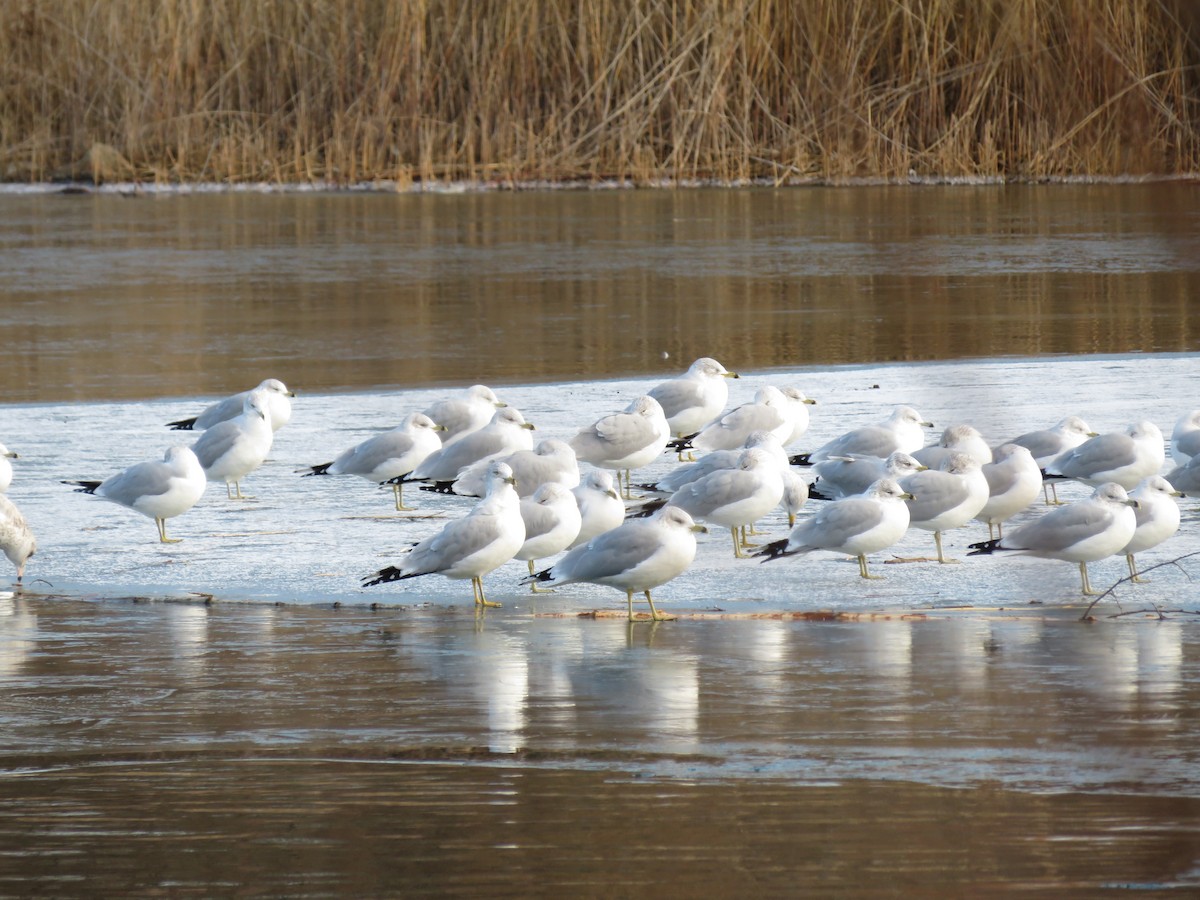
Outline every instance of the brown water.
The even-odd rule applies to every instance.
[[[478,620],[452,603],[425,610],[91,601],[40,595],[0,597],[0,896],[756,895],[878,897],[1197,895],[1200,891],[1200,647],[1191,613],[1077,623],[1077,609],[945,612],[844,622],[696,618],[656,627],[538,614],[522,602]],[[391,400],[381,389],[479,381],[517,385],[675,372],[701,354],[749,372],[843,363],[1025,355],[1018,394],[1055,384],[1052,355],[1196,351],[1200,342],[1200,187],[1178,185],[429,195],[0,195],[1,440],[16,422],[46,451],[23,460],[14,489],[46,493],[59,465],[86,426],[127,444],[146,417],[166,422],[166,408],[89,416],[94,404],[11,405],[179,396],[181,409],[276,375],[304,393],[364,391],[378,418]],[[1179,381],[1186,358],[1140,367],[1134,354],[1111,364],[1075,359],[1062,392],[1119,423],[1150,404],[1157,418],[1191,399],[1159,397],[1151,370]],[[1012,372],[984,364],[976,371],[860,372],[929,406],[1008,396]],[[35,559],[68,553],[94,582],[107,564],[137,570],[139,556],[95,549],[126,534],[127,521],[90,531],[68,513],[54,523],[72,539]],[[944,577],[906,567],[904,606],[955,599]],[[342,439],[356,426],[331,415],[282,432],[277,455],[291,462],[318,424]],[[685,609],[709,609],[729,584],[716,576]],[[826,372],[842,403],[875,399]],[[176,578],[175,554],[155,551],[155,579]],[[193,546],[231,529],[204,523],[197,511]],[[1186,573],[1154,575],[1174,599]],[[341,408],[333,397],[311,397],[310,415]],[[572,405],[556,395],[540,404],[569,419]],[[1031,399],[1040,417],[1064,398]],[[1018,410],[988,408],[1014,427]]]
[[[0,324],[7,338],[0,373],[8,401],[224,395],[273,375],[306,392],[451,383],[520,383],[673,371],[706,354],[740,370],[882,360],[1193,350],[1200,346],[1200,184],[1147,185],[572,192],[434,195],[0,195]]]

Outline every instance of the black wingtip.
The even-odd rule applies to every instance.
[[[1059,474],[1050,473],[1044,468],[1040,470],[1042,477],[1043,483],[1056,483],[1071,480]]]
[[[835,498],[822,492],[819,486],[819,479],[808,486],[808,498],[811,500],[826,501],[833,501]]]
[[[333,463],[331,462],[312,466],[309,471],[302,473],[302,477],[308,477],[316,475],[329,475],[328,470]]]
[[[969,551],[967,555],[979,555],[990,554],[999,549],[1005,549],[1000,546],[1002,539],[992,539],[990,540],[968,544]]]
[[[180,420],[168,423],[166,426],[173,430],[185,430],[189,431],[193,430],[198,417],[194,417],[188,419]]]
[[[362,587],[368,587],[384,583],[394,582],[411,576],[403,573],[402,570],[394,566],[389,566],[371,575],[364,576],[362,580]]]
[[[813,465],[811,461],[811,453],[802,453],[789,457],[789,463],[792,465],[806,467]]]
[[[449,495],[455,493],[453,489],[454,481],[437,481],[430,484],[420,485],[420,490],[430,492]]]
[[[102,481],[68,481],[64,480],[61,483],[75,487],[75,492],[90,494],[94,494],[96,489],[101,485]]]
[[[692,440],[700,433],[697,432],[690,435],[680,437],[667,442],[666,451],[680,453],[686,450],[693,449]]]
[[[552,580],[552,566],[522,578],[519,583],[523,585],[539,582],[546,582]]]
[[[627,518],[647,518],[660,510],[669,502],[667,498],[658,498],[629,509],[626,514]]]
[[[784,538],[766,544],[751,556],[761,557],[761,561],[765,563],[788,555],[787,550],[788,539]]]

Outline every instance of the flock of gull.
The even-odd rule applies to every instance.
[[[408,550],[395,564],[361,578],[365,587],[434,574],[471,581],[477,609],[500,605],[485,596],[482,578],[512,559],[527,562],[530,590],[577,583],[605,585],[625,593],[631,620],[635,595],[645,596],[652,620],[670,618],[656,608],[650,592],[686,571],[697,553],[696,534],[710,526],[728,530],[734,555],[768,562],[822,550],[856,557],[861,578],[872,578],[867,558],[897,544],[911,528],[931,532],[937,563],[957,562],[944,556],[942,534],[977,520],[988,525],[990,539],[970,544],[971,554],[1025,555],[1077,563],[1084,594],[1092,594],[1086,563],[1124,554],[1132,580],[1138,581],[1135,555],[1167,540],[1181,525],[1177,498],[1200,490],[1200,410],[1180,418],[1169,442],[1175,469],[1163,476],[1168,444],[1156,424],[1142,420],[1119,432],[1096,434],[1077,416],[993,446],[971,424],[950,425],[927,447],[930,424],[913,408],[900,405],[884,420],[853,429],[810,452],[788,455],[808,431],[810,399],[793,387],[762,386],[750,402],[727,410],[730,372],[714,359],[701,358],[678,377],[661,383],[565,440],[551,437],[534,444],[531,423],[482,384],[408,415],[396,426],[297,474],[308,476],[354,476],[391,488],[396,510],[406,510],[405,485],[475,499],[475,505]],[[162,459],[140,462],[103,480],[64,483],[154,519],[160,541],[168,544],[167,521],[192,509],[210,482],[224,483],[229,500],[241,499],[241,482],[266,461],[276,431],[291,420],[293,393],[273,378],[169,427],[200,434],[192,444],[171,446]],[[37,542],[19,509],[7,496],[17,455],[0,444],[0,545],[21,579]],[[779,507],[787,514],[789,536],[758,547],[749,542],[755,523]],[[1095,487],[1090,497],[1067,504],[1058,501],[1055,485],[1068,479]],[[666,455],[679,464],[656,482],[634,482],[634,473]],[[1046,510],[1005,534],[1004,523],[1035,505]]]

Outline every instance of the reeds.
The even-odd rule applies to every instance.
[[[68,177],[235,182],[474,180],[478,181],[711,179],[720,181],[971,176],[1033,178],[1075,175],[1167,174],[1200,171],[1200,37],[1188,4],[1171,0],[212,0],[0,0],[0,178],[26,182]]]

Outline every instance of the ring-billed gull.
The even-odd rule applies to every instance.
[[[625,519],[626,508],[615,487],[612,472],[595,468],[582,477],[581,482],[572,492],[580,511],[581,523],[579,534],[569,545],[569,549],[587,542],[596,536],[619,526]]]
[[[401,511],[413,509],[402,504],[402,481],[391,481],[409,474],[430,455],[443,447],[438,433],[444,429],[424,413],[410,413],[396,427],[368,439],[345,451],[332,462],[316,465],[302,471],[304,475],[354,475],[376,484],[390,482],[393,489],[396,510]]]
[[[825,550],[841,553],[858,558],[861,578],[880,578],[869,574],[866,555],[892,546],[904,536],[909,524],[909,512],[906,503],[912,496],[891,479],[885,477],[872,485],[863,494],[831,502],[821,507],[816,514],[796,525],[787,538],[767,544],[756,554],[766,562],[783,557]]]
[[[671,433],[676,437],[690,437],[714,420],[721,412],[728,400],[728,379],[739,377],[737,373],[728,371],[716,360],[706,357],[695,360],[683,375],[661,383],[647,393],[660,403]]]
[[[1195,456],[1200,453],[1200,410],[1194,410],[1178,419],[1172,432],[1171,447],[1171,455],[1177,466],[1184,466]]]
[[[783,480],[784,490],[779,504],[787,516],[789,529],[795,526],[797,515],[809,498],[809,487],[807,482],[789,466],[781,470]]]
[[[1046,467],[1047,475],[1076,480],[1093,486],[1115,481],[1128,491],[1149,475],[1158,474],[1165,460],[1164,438],[1159,428],[1150,421],[1143,420],[1128,427],[1125,431],[1099,435],[1062,454]]]
[[[525,541],[525,530],[520,510],[520,501],[514,489],[512,470],[504,462],[494,461],[490,468],[487,494],[465,516],[447,523],[440,532],[416,544],[403,558],[398,566],[389,566],[362,579],[365,587],[432,574],[439,574],[451,579],[471,579],[476,607],[497,607],[502,605],[486,599],[481,578],[512,559]]]
[[[1037,519],[1013,530],[1008,537],[971,544],[972,555],[1006,552],[1078,563],[1081,577],[1082,591],[1085,595],[1095,594],[1089,583],[1087,564],[1121,552],[1132,540],[1136,527],[1135,509],[1139,501],[1131,499],[1120,484],[1106,483],[1098,486],[1088,498],[1054,509]]]
[[[238,417],[218,423],[207,429],[191,447],[210,482],[224,482],[229,499],[247,499],[240,491],[240,481],[264,462],[272,446],[274,432],[271,425],[269,392],[256,390],[245,396],[243,413]]]
[[[22,513],[5,495],[0,494],[0,547],[8,559],[16,568],[18,586],[22,581],[26,562],[37,551],[36,540]]]
[[[901,487],[914,497],[908,501],[910,527],[934,532],[938,563],[958,563],[957,559],[948,559],[943,555],[942,532],[962,526],[976,517],[989,498],[989,487],[979,462],[968,454],[954,452],[936,469],[928,469],[908,476],[900,482]]]
[[[1023,446],[1029,449],[1039,467],[1044,468],[1065,452],[1076,447],[1097,435],[1084,420],[1077,416],[1071,415],[1061,419],[1053,428],[1025,433],[1007,442]],[[1057,488],[1055,482],[1048,482],[1044,487],[1046,503],[1058,505]]]
[[[287,388],[285,384],[277,379],[271,378],[263,381],[255,388],[235,394],[209,406],[196,417],[168,423],[168,427],[177,430],[206,430],[222,422],[231,420],[242,414],[246,398],[253,391],[264,391],[266,395],[272,431],[277,431],[290,421],[292,413],[290,399],[296,395]]]
[[[643,593],[650,607],[652,618],[657,621],[672,618],[656,610],[650,591],[682,574],[693,561],[696,551],[695,533],[705,531],[704,527],[696,524],[688,513],[676,507],[665,507],[648,519],[633,519],[574,548],[549,568],[523,579],[522,583],[538,582],[559,585],[584,582],[612,587],[624,591],[627,596],[629,619],[633,619],[633,593]]]
[[[975,518],[989,525],[989,538],[1003,537],[1002,523],[1027,508],[1035,501],[1043,486],[1041,471],[1028,448],[1009,442],[994,450],[994,461],[983,466],[983,472],[989,487],[989,498]]]
[[[486,463],[516,451],[531,449],[533,444],[531,431],[535,430],[518,409],[506,406],[495,410],[490,422],[482,428],[463,435],[456,440],[446,443],[438,450],[428,456],[406,479],[410,481],[453,482],[463,470],[477,463]]]
[[[769,452],[782,470],[788,467],[787,455],[779,438],[769,432],[755,431],[748,436],[742,447],[736,449],[713,451],[692,462],[683,463],[677,466],[656,482],[637,485],[644,489],[667,494],[673,493],[685,485],[697,480],[714,471],[735,467],[743,449],[762,448]]]
[[[527,562],[530,576],[536,572],[535,560],[552,556],[566,549],[577,537],[583,521],[575,497],[569,488],[561,484],[549,482],[541,485],[533,495],[520,501],[520,509],[525,528],[525,541],[515,555],[516,559]],[[535,593],[542,592],[534,581],[530,589]]]
[[[499,400],[493,391],[485,385],[477,384],[465,390],[460,396],[442,399],[430,404],[423,413],[445,429],[438,434],[443,444],[448,444],[487,425],[492,419],[497,409],[508,405]]]
[[[736,467],[717,470],[679,489],[665,502],[665,506],[683,509],[695,520],[725,527],[731,531],[735,558],[743,558],[743,540],[738,531],[763,517],[781,502],[785,485],[778,464],[765,449],[751,448],[741,451]]]
[[[1180,527],[1181,513],[1175,498],[1183,495],[1161,476],[1155,475],[1144,479],[1129,496],[1139,504],[1135,510],[1136,524],[1134,536],[1122,551],[1126,557],[1132,581],[1140,583],[1146,581],[1139,576],[1134,554],[1154,548],[1175,534]]]
[[[881,478],[890,478],[897,481],[927,468],[909,454],[902,451],[896,451],[883,458],[872,456],[842,456],[828,458],[814,465],[813,470],[818,476],[809,489],[809,496],[816,500],[835,500],[860,494]]]
[[[0,443],[0,493],[6,492],[11,484],[13,476],[13,470],[9,460],[19,458],[17,453],[11,451],[4,445]]]
[[[689,447],[707,451],[725,450],[741,448],[752,432],[763,431],[774,434],[782,443],[790,436],[793,426],[792,405],[779,388],[767,384],[757,391],[752,402],[740,405],[713,421],[688,442],[672,442],[672,446],[682,449]]]
[[[912,454],[924,445],[924,429],[933,427],[932,423],[925,420],[912,406],[897,406],[889,418],[880,423],[864,426],[845,433],[827,443],[811,453],[794,455],[790,461],[797,465],[812,465],[823,460],[839,456],[872,456],[884,458],[897,450]]]
[[[569,442],[579,459],[599,468],[617,471],[618,490],[628,499],[630,495],[630,471],[654,462],[666,446],[670,433],[661,405],[652,397],[644,395],[633,400],[623,411],[605,416],[580,431]],[[622,489],[620,472],[625,472],[625,482]]]
[[[78,492],[90,494],[139,512],[155,521],[161,543],[175,543],[180,540],[167,538],[166,521],[191,509],[202,496],[206,488],[207,480],[200,461],[190,448],[183,446],[173,446],[167,449],[162,460],[149,460],[135,464],[102,481],[71,481],[63,483],[76,485]]]
[[[1190,460],[1187,464],[1174,469],[1165,476],[1167,481],[1184,496],[1192,497],[1200,496],[1200,454]]]
[[[518,495],[524,499],[533,495],[542,484],[553,482],[570,489],[578,485],[581,479],[576,454],[566,442],[556,438],[548,438],[541,441],[532,450],[519,450],[499,458],[508,464],[513,471]],[[463,470],[453,482],[439,482],[432,485],[422,486],[422,490],[457,494],[463,496],[482,496],[486,488],[487,461],[474,464]]]
[[[816,405],[816,401],[808,397],[796,387],[786,386],[780,389],[787,403],[787,409],[792,421],[792,429],[789,435],[784,435],[781,439],[784,446],[788,446],[796,442],[807,432],[810,422],[810,415],[807,406]]]
[[[966,454],[977,460],[982,466],[990,463],[993,458],[993,451],[977,429],[967,424],[954,424],[944,430],[937,444],[921,448],[911,455],[929,469],[936,469],[953,453],[957,452]]]

